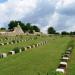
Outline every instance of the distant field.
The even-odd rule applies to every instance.
[[[61,55],[66,49],[67,45],[71,39],[70,37],[66,37],[54,36],[55,37],[51,36],[53,37],[45,36],[38,36],[36,40],[34,39],[26,42],[18,43],[19,44],[10,45],[0,46],[0,52],[7,52],[11,50],[15,47],[22,47],[37,43],[45,40],[48,40],[48,43],[46,45],[37,47],[38,48],[33,48],[29,51],[24,51],[26,52],[19,53],[15,55],[9,56],[6,58],[0,59],[0,75],[48,75],[46,74],[51,75],[55,75],[55,71],[59,63]],[[74,69],[72,68],[75,68],[75,66],[71,65],[73,64],[75,65],[74,55],[75,51],[72,56],[72,58],[70,62],[69,61],[69,66],[70,64],[68,71],[66,72],[74,72],[72,73],[67,74],[69,75],[75,75]],[[31,36],[27,37],[27,38],[31,38],[29,37]],[[71,66],[73,67],[70,67]]]

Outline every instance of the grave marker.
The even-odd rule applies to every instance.
[[[10,51],[9,53],[13,55],[15,54],[15,51]]]

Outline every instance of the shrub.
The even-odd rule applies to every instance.
[[[23,47],[19,48],[23,50],[21,51],[25,51],[25,48]]]
[[[5,46],[7,43],[4,43]]]
[[[13,43],[15,43],[15,40],[12,40]]]
[[[17,47],[12,50],[16,52],[14,53],[19,53],[19,48]]]

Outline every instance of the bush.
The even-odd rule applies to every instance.
[[[13,43],[15,43],[15,40],[12,40]]]
[[[5,46],[7,43],[4,43]]]
[[[17,47],[12,50],[16,52],[14,53],[19,53],[19,48]]]
[[[23,50],[21,51],[25,51],[25,48],[23,47],[19,48]]]

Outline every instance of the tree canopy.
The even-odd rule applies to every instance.
[[[22,21],[10,21],[10,23],[8,25],[8,29],[13,30],[15,26],[16,28],[18,24],[19,22],[19,24],[25,33],[26,32],[28,31],[29,33],[33,33],[33,30],[37,31],[35,32],[40,32],[40,29],[36,26],[35,25],[33,26],[32,27],[31,23],[25,23],[27,24],[20,22]]]
[[[36,25],[32,26],[32,29],[36,31],[36,32],[40,32],[40,29],[36,26],[34,26]]]
[[[62,30],[61,35],[69,35],[69,33],[65,31],[63,31]]]
[[[1,30],[5,30],[7,29],[3,27],[1,28],[0,29]]]
[[[53,27],[49,27],[47,32],[49,33],[47,34],[55,34],[56,32],[56,31]]]

